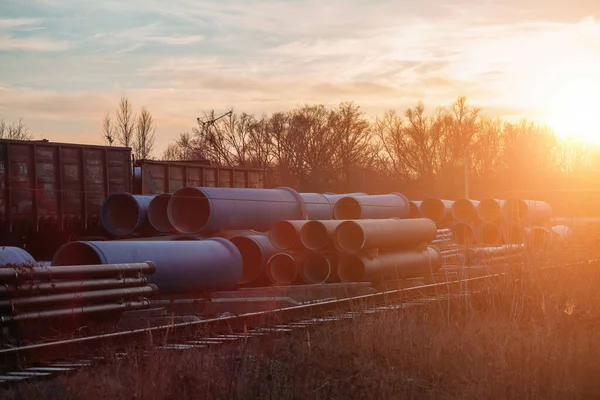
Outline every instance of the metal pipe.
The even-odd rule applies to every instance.
[[[268,260],[278,251],[271,242],[268,236],[262,235],[248,235],[233,237],[229,239],[238,249],[242,257],[243,269],[242,275],[238,284],[247,284],[251,283],[257,279],[264,273]]]
[[[338,200],[333,209],[334,218],[337,220],[374,219],[381,219],[397,217],[400,218],[408,218],[410,211],[410,205],[408,199],[403,194],[397,193],[389,193],[391,194],[360,196],[347,196]]]
[[[78,254],[69,259],[70,263],[60,265],[70,265],[66,267],[57,266],[53,259],[53,266],[49,267],[15,268],[4,268],[0,269],[0,282],[7,282],[60,279],[76,279],[98,277],[123,276],[132,276],[140,274],[153,274],[155,270],[155,263],[148,261],[143,262],[100,264],[85,262],[87,254]],[[72,243],[86,243],[84,242],[71,242],[62,246],[59,251],[64,247],[68,246]],[[76,250],[81,247],[74,246],[67,247],[67,251],[72,248]],[[97,263],[101,260],[94,259]]]
[[[273,224],[269,233],[269,237],[273,245],[280,250],[286,250],[302,248],[302,243],[300,240],[300,231],[303,226],[309,222],[308,220],[285,220],[283,221],[279,221]]]
[[[432,220],[425,218],[417,219],[392,219],[350,220],[342,222],[335,230],[333,234],[333,240],[337,249],[347,254],[356,254],[364,250],[376,248],[379,249],[404,249],[413,247],[416,245],[432,241],[436,238],[437,230],[437,226]]]
[[[570,240],[573,236],[573,232],[572,230],[569,226],[563,225],[556,225],[551,228],[551,233],[554,240],[562,241],[566,241]]]
[[[25,265],[36,265],[36,260],[26,251],[18,247],[8,246],[2,246],[0,249],[0,267],[8,266]]]
[[[512,245],[508,244],[510,245],[475,248],[466,249],[466,255],[469,260],[478,259],[492,258],[502,256],[522,253],[525,249],[523,245]]]
[[[120,299],[142,296],[158,291],[158,288],[154,285],[145,285],[147,286],[89,291],[75,293],[69,293],[55,294],[0,300],[0,308],[5,309],[10,308],[12,315],[17,315],[21,309],[25,310],[29,310],[41,307],[46,307],[54,305],[69,304],[79,304],[98,301]]]
[[[521,225],[516,223],[512,223],[507,225],[504,229],[504,242],[507,244],[522,244],[525,242],[526,234],[524,229]]]
[[[456,221],[471,224],[475,224],[479,223],[480,219],[477,209],[481,201],[464,198],[458,200],[453,203],[452,208],[452,216]]]
[[[304,220],[308,217],[303,200],[299,193],[290,188],[284,187],[273,189],[199,187],[186,187],[176,191],[169,202],[168,207],[168,214],[170,222],[179,232],[186,233],[212,232],[222,230],[250,229],[261,230],[268,230],[275,222],[283,220]]]
[[[363,255],[346,255],[341,257],[338,266],[338,275],[342,282],[350,282],[373,281],[384,279],[391,279],[404,278],[422,275],[435,272],[442,266],[442,256],[440,252],[433,247],[428,247],[423,251],[381,252],[375,257],[371,257]]]
[[[472,225],[462,222],[456,222],[453,226],[454,237],[457,243],[463,245],[471,245],[475,243],[475,231]]]
[[[152,304],[147,300],[143,300],[141,301],[133,301],[120,303],[85,306],[39,311],[35,311],[23,313],[13,316],[0,316],[0,323],[6,323],[23,321],[28,320],[39,320],[48,318],[67,317],[76,317],[83,315],[97,313],[104,313],[146,308]]]
[[[420,208],[420,213],[423,218],[428,218],[432,220],[436,223],[441,223],[450,221],[452,218],[452,207],[454,202],[450,200],[444,200],[436,198],[428,198],[421,203]]]
[[[550,231],[544,227],[533,227],[529,228],[526,228],[526,243],[529,248],[533,250],[545,249],[549,243],[550,239]]]
[[[330,277],[332,268],[336,265],[332,264],[333,258],[320,253],[308,253],[303,259],[300,265],[299,272],[300,279],[309,284],[316,284],[325,283]]]
[[[497,199],[483,199],[477,207],[477,211],[480,218],[483,222],[498,224],[502,221],[502,209],[506,201]]]
[[[410,211],[408,219],[409,218],[421,218],[420,207],[422,203],[422,201],[410,201],[409,203],[410,207]]]
[[[342,220],[312,220],[314,221],[309,221],[300,229],[300,241],[306,249],[313,251],[322,251],[328,249],[333,248],[333,243],[332,238],[334,230],[344,221]]]
[[[515,223],[540,226],[548,224],[551,218],[552,211],[550,205],[547,203],[540,201],[517,199],[507,199],[502,208],[503,215],[509,223]]]
[[[306,208],[307,214],[307,219],[312,220],[328,220],[333,219],[333,207],[337,202],[340,199],[344,197],[358,195],[367,195],[364,193],[356,193],[340,194],[326,193],[322,194],[318,193],[300,193]]]
[[[476,230],[476,240],[478,244],[483,245],[494,245],[502,243],[502,239],[503,237],[501,228],[497,225],[493,223],[489,223],[485,222],[478,226]]]
[[[146,277],[140,277],[136,278],[108,279],[97,279],[74,281],[68,281],[32,282],[23,283],[19,285],[8,285],[6,284],[0,285],[0,297],[10,296],[13,297],[35,295],[52,293],[73,292],[81,292],[85,291],[126,287],[144,286],[148,283]]]
[[[168,203],[172,196],[170,193],[164,193],[154,197],[150,202],[147,209],[147,216],[150,223],[156,231],[166,233],[176,231],[169,220],[167,211]]]
[[[271,283],[275,285],[290,285],[297,281],[299,274],[299,266],[303,259],[303,256],[299,254],[277,253],[268,260],[265,272],[266,276]]]
[[[100,218],[103,228],[110,234],[117,237],[127,236],[139,231],[150,232],[154,231],[147,219],[147,209],[151,200],[156,196],[152,195],[133,195],[129,193],[113,193],[106,197],[101,207],[100,214]]]
[[[242,257],[236,246],[228,240],[223,238],[209,238],[195,241],[157,241],[151,242],[121,241],[71,242],[64,245],[56,252],[51,265],[104,264],[122,262],[138,262],[145,259],[151,259],[156,267],[156,272],[148,277],[149,282],[157,285],[162,293],[178,293],[199,292],[205,290],[227,290],[233,288],[239,281],[242,275],[243,268]]]

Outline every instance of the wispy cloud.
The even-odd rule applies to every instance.
[[[36,51],[45,51],[50,52],[63,51],[68,49],[69,45],[66,41],[57,41],[36,37],[27,38],[4,35],[0,34],[0,51],[11,51],[15,50]]]
[[[26,26],[31,25],[37,25],[43,20],[35,18],[0,18],[0,29],[11,28]]]

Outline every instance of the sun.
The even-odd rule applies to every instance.
[[[596,145],[600,145],[600,122],[599,118],[600,112],[600,74],[594,73],[577,75],[577,70],[570,73],[565,74],[552,82],[544,109],[545,121],[561,138],[572,137]]]

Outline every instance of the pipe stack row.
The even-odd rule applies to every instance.
[[[498,246],[504,244],[524,244],[532,248],[543,248],[549,243],[562,241],[568,234],[568,227],[551,227],[551,208],[547,203],[540,201],[516,199],[501,200],[497,199],[486,199],[481,201],[470,199],[460,199],[456,201],[431,198],[420,202],[414,201],[412,207],[412,216],[430,218],[440,226],[451,228],[458,244],[488,246]]]
[[[442,265],[442,254],[438,249],[427,244],[437,240],[441,242],[447,238],[443,235],[438,236],[436,224],[428,219],[402,219],[396,218],[374,219],[324,220],[286,220],[277,222],[272,228],[269,235],[272,245],[280,251],[269,259],[266,268],[266,274],[271,283],[282,285],[297,283],[350,282],[373,281],[411,277],[436,272]]]
[[[145,262],[126,264],[90,265],[62,267],[51,267],[39,266],[33,258],[24,250],[14,247],[2,247],[0,251],[0,323],[4,324],[12,322],[102,313],[111,313],[149,307],[147,298],[157,292],[158,288],[147,281],[146,275],[151,275],[156,268],[152,262]]]

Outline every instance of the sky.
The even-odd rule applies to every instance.
[[[21,118],[37,136],[54,141],[102,144],[101,123],[105,112],[114,113],[120,96],[128,96],[136,110],[145,105],[157,121],[156,156],[181,132],[189,131],[205,110],[225,111],[230,107],[241,112],[268,114],[308,103],[333,105],[346,100],[357,102],[370,118],[391,108],[401,112],[422,100],[429,111],[463,96],[488,114],[514,120],[527,117],[547,123],[562,134],[574,134],[598,143],[600,136],[594,122],[600,100],[600,3],[596,0],[329,0],[325,2],[314,0],[201,0],[0,0],[0,118],[10,122]]]

